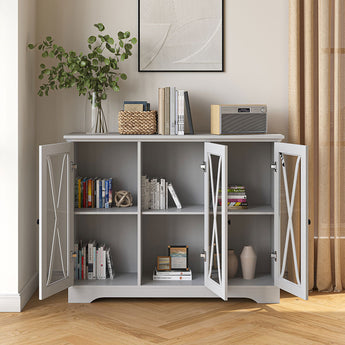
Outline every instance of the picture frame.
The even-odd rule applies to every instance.
[[[178,0],[138,0],[138,72],[224,72],[224,0],[190,0],[186,1]]]
[[[157,256],[157,271],[167,271],[171,270],[171,260],[170,256]]]
[[[188,246],[174,246],[170,245],[172,246],[168,246],[169,254],[170,259],[171,257],[171,270],[189,270],[188,261]]]

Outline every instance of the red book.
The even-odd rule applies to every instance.
[[[86,179],[84,179],[83,182],[83,208],[86,208],[87,206],[87,186]]]
[[[88,188],[87,199],[87,207],[90,208],[92,207],[92,179],[88,179],[87,182],[88,187],[87,190]]]

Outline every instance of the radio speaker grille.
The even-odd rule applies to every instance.
[[[222,113],[222,122],[221,124],[222,134],[239,134],[262,133],[267,133],[267,122],[266,120],[267,114],[257,113],[259,114],[247,114],[243,113],[239,114],[230,114]]]

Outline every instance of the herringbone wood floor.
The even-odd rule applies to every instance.
[[[75,345],[114,344],[165,344],[292,344],[345,344],[345,293],[334,294],[316,293],[311,295],[309,301],[304,301],[286,294],[282,294],[281,304],[270,304],[264,305],[243,299],[233,299],[227,302],[215,299],[202,300],[198,299],[173,300],[167,299],[104,299],[88,304],[67,304],[67,293],[63,292],[44,301],[39,301],[36,293],[21,313],[0,313],[0,344],[36,344],[71,344]]]

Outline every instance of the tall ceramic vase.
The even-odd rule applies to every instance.
[[[230,279],[235,277],[238,269],[238,259],[234,251],[235,250],[229,249],[228,252],[228,278]]]
[[[252,246],[244,246],[240,256],[241,260],[241,265],[242,269],[243,279],[249,280],[254,278],[255,276],[255,272],[257,257],[254,250]]]

